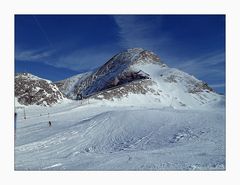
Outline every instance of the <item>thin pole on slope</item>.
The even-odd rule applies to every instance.
[[[50,120],[50,115],[49,111],[50,112],[48,107],[48,118],[49,122],[48,120],[48,126],[51,127],[52,123]]]
[[[26,121],[26,115],[25,106],[24,109],[24,118]]]
[[[17,114],[15,110],[14,115],[14,141],[16,141],[16,133],[17,121],[16,123],[17,119]]]

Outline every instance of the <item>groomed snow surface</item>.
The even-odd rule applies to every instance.
[[[24,109],[16,104],[17,118],[17,126],[15,140],[15,170],[225,170],[225,108],[212,108],[197,110],[179,110],[168,107],[161,107],[148,105],[128,106],[122,106],[115,104],[110,104],[91,100],[75,101],[68,100],[64,103],[55,105],[51,107],[31,106],[25,106],[26,120],[24,118]],[[48,121],[52,121],[52,126],[49,128]]]

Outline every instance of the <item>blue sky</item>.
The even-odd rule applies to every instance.
[[[140,47],[154,52],[170,67],[174,67],[184,71],[206,82],[218,92],[225,93],[225,15],[15,15],[15,72],[29,72],[44,78],[54,81],[60,80],[82,72],[93,70],[105,63],[114,55],[125,49],[136,47]]]

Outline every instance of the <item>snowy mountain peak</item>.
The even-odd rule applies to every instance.
[[[64,94],[68,97],[74,99],[79,99],[79,97],[87,97],[97,93],[101,91],[121,85],[126,84],[133,81],[143,79],[148,79],[150,75],[139,69],[135,69],[133,68],[142,65],[152,64],[157,65],[158,68],[163,67],[167,67],[166,64],[163,64],[158,56],[152,52],[145,50],[141,48],[133,48],[124,51],[118,54],[113,57],[98,69],[94,72],[89,75],[88,76],[84,75],[84,79],[79,79],[80,83],[75,83],[75,88],[74,89],[66,87],[67,83],[71,86],[73,84],[69,84],[69,79],[59,86],[58,83],[59,88],[64,87]],[[66,92],[66,89],[73,89],[70,91]],[[75,80],[70,80],[71,82]]]
[[[157,55],[150,51],[145,50],[141,48],[133,48],[124,51],[116,55],[99,68],[94,72],[83,76],[83,78],[80,77],[77,82],[74,80],[69,80],[61,85],[70,91],[64,91],[64,94],[70,98],[75,99],[90,98],[101,100],[109,100],[113,102],[117,102],[119,104],[160,104],[163,106],[170,106],[176,108],[196,108],[215,105],[224,104],[224,98],[213,91],[214,90],[205,83],[186,73],[177,69],[171,68],[164,64]],[[70,83],[68,81],[74,81],[74,86]]]

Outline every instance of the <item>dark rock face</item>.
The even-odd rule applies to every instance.
[[[149,92],[154,93],[158,93],[160,92],[155,92],[150,86],[154,84],[152,83],[155,83],[150,80],[143,80],[139,79],[141,80],[136,80],[128,83],[126,84],[120,85],[113,87],[107,89],[99,92],[91,96],[91,98],[93,98],[101,100],[101,99],[112,100],[115,98],[127,97],[129,92],[131,92],[135,94],[145,94]]]
[[[119,75],[112,79],[114,80],[110,81],[109,82],[104,88],[105,89],[111,88],[114,87],[121,85],[126,84],[130,82],[131,82],[142,79],[150,79],[149,75],[141,71],[136,72],[132,71],[127,71],[129,72],[125,72]]]
[[[15,96],[20,104],[27,105],[39,105],[48,106],[54,104],[58,102],[64,98],[63,94],[58,90],[57,86],[49,81],[39,78],[28,73],[20,73],[15,76]]]

